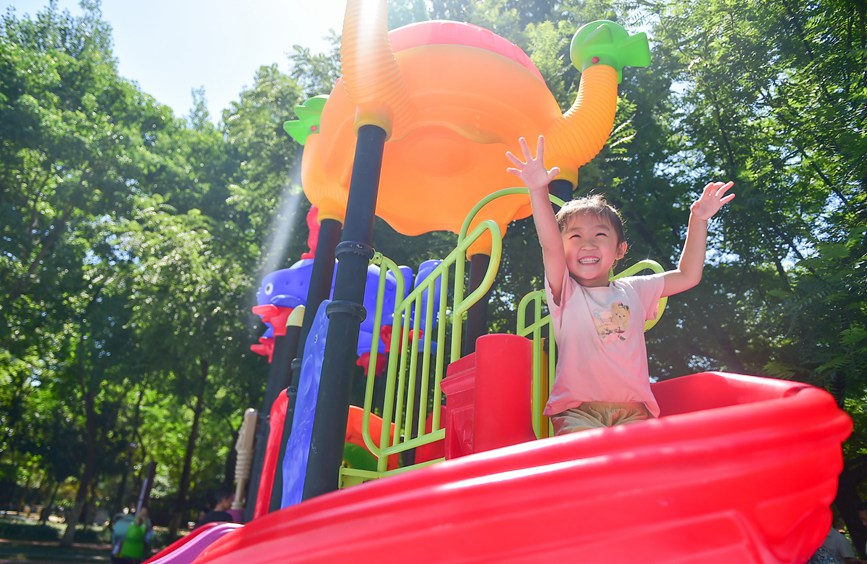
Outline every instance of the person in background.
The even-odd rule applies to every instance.
[[[822,545],[812,556],[807,564],[855,564],[867,562],[858,558],[851,542],[841,530],[844,526],[841,519],[835,518]],[[867,503],[862,503],[859,507],[859,515],[864,525],[867,526]]]
[[[126,529],[124,537],[120,542],[119,550],[115,554],[113,549],[113,562],[120,564],[137,564],[143,561],[146,555],[147,549],[147,544],[150,539],[150,522],[147,508],[142,507]]]
[[[135,516],[127,512],[126,507],[122,512],[117,514],[113,517],[111,527],[112,532],[111,539],[112,550],[111,555],[112,562],[117,563],[122,544],[129,526],[134,522]]]
[[[838,519],[831,526],[822,547],[826,549],[830,554],[840,562],[848,563],[861,562],[857,558],[853,547],[848,538],[838,530],[842,524]]]
[[[858,516],[863,526],[867,529],[867,500],[862,500],[858,506]],[[867,546],[864,547],[865,554],[867,554]],[[862,560],[858,562],[866,562]]]
[[[195,527],[199,527],[207,523],[214,522],[234,522],[235,520],[230,512],[231,506],[234,500],[234,495],[227,492],[219,492],[216,497],[216,503],[213,509],[205,514],[199,521]]]

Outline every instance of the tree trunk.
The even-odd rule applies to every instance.
[[[55,502],[57,493],[61,484],[60,485],[60,481],[55,481],[50,498],[48,504],[44,506],[42,511],[40,515],[40,521],[42,525],[46,524],[51,513]]]
[[[224,478],[222,486],[222,491],[235,492],[235,470],[237,462],[237,451],[234,449],[238,438],[238,432],[236,431],[231,435],[232,439],[225,465],[224,474]]]
[[[169,527],[169,537],[173,539],[176,535],[187,509],[187,501],[190,479],[192,459],[198,432],[200,418],[204,408],[204,397],[207,386],[207,380],[209,368],[209,363],[205,360],[200,360],[201,373],[199,387],[194,406],[194,418],[184,457],[184,463],[173,515]]]
[[[867,556],[865,549],[865,543],[867,543],[867,534],[859,518],[858,507],[860,500],[858,492],[858,486],[867,476],[867,457],[860,456],[856,458],[844,460],[844,467],[838,479],[838,489],[835,504],[850,533],[852,542],[861,558]]]
[[[86,383],[82,356],[83,352],[81,343],[79,344],[78,359],[78,376],[81,389],[85,412],[86,442],[86,453],[84,469],[77,490],[74,508],[68,515],[67,527],[60,542],[63,547],[71,547],[74,541],[75,531],[82,511],[86,501],[91,482],[95,473],[97,456],[96,455],[96,425],[94,407],[94,398]]]

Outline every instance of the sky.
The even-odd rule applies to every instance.
[[[296,43],[316,53],[326,52],[329,46],[326,40],[330,29],[340,32],[346,0],[101,0],[102,17],[112,28],[115,55],[121,76],[137,83],[143,91],[172,108],[176,116],[187,116],[192,106],[192,90],[203,87],[211,118],[215,121],[244,88],[252,85],[256,68],[275,63],[286,73],[289,67],[287,55]],[[5,13],[9,7],[14,7],[17,17],[33,16],[48,5],[48,0],[0,0],[0,13]],[[68,9],[74,16],[81,13],[77,0],[58,0],[60,10]]]

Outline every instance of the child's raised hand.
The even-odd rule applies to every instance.
[[[692,214],[697,218],[706,221],[712,217],[726,204],[736,197],[734,193],[726,195],[726,192],[733,186],[733,182],[730,181],[726,183],[720,182],[711,182],[706,185],[699,199],[692,204],[690,208]]]
[[[543,189],[547,191],[548,184],[559,174],[559,167],[554,167],[549,170],[545,170],[544,159],[544,140],[543,136],[539,136],[535,159],[532,155],[526,141],[523,137],[519,138],[519,142],[523,153],[524,162],[509,151],[505,154],[515,166],[507,169],[507,172],[514,174],[519,177],[531,191]]]

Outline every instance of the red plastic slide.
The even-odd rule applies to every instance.
[[[832,519],[830,510],[842,465],[841,443],[851,431],[851,421],[826,392],[803,384],[748,376],[711,372],[682,377],[653,385],[664,415],[658,420],[523,443],[468,455],[423,469],[325,495],[258,519],[212,545],[196,562],[266,562],[275,561],[332,562],[356,558],[358,554],[376,555],[377,561],[402,562],[424,555],[427,561],[528,562],[561,558],[573,562],[738,563],[804,562],[822,542]],[[478,362],[495,370],[495,362]]]
[[[269,419],[270,427],[257,496],[253,517],[255,519],[268,513],[276,468],[279,460],[280,443],[282,436],[289,399],[285,389],[278,394],[272,405]]]

